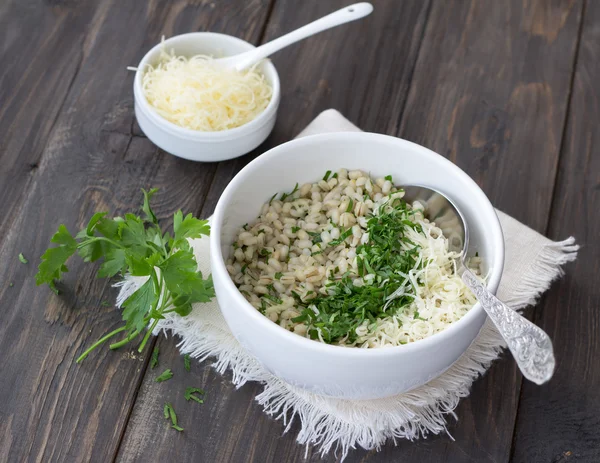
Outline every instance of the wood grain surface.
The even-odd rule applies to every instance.
[[[110,210],[116,214],[139,209],[141,187],[155,186],[163,189],[155,204],[160,217],[170,216],[177,209],[196,211],[201,205],[213,178],[215,165],[191,164],[161,152],[146,138],[133,133],[132,78],[125,66],[137,63],[150,46],[162,36],[197,29],[217,30],[254,40],[261,34],[269,6],[268,2],[220,3],[218,14],[209,3],[171,2],[115,2],[102,5],[102,14],[97,14],[90,26],[83,60],[40,159],[34,180],[30,182],[9,231],[0,246],[0,258],[9,264],[0,267],[0,296],[4,315],[0,330],[0,404],[0,454],[9,461],[17,461],[25,456],[38,461],[108,461],[116,452],[145,368],[144,360],[127,352],[96,351],[79,367],[73,361],[89,344],[119,324],[121,315],[112,307],[103,307],[102,301],[113,301],[115,293],[108,282],[95,279],[95,269],[74,261],[59,298],[46,288],[35,288],[34,278],[37,258],[49,244],[49,238],[61,222],[67,224],[70,230],[77,229],[96,210]],[[30,258],[30,265],[21,265],[16,257],[20,251]],[[39,74],[48,63],[40,64]]]
[[[250,383],[237,390],[205,362],[185,370],[174,339],[159,337],[160,367],[149,369],[147,352],[97,350],[79,367],[73,362],[83,349],[120,322],[110,282],[96,279],[94,267],[74,262],[58,296],[34,284],[37,261],[60,222],[74,232],[95,211],[108,210],[116,214],[138,209],[141,187],[160,187],[155,208],[165,222],[178,208],[208,217],[227,183],[247,162],[271,147],[292,138],[321,111],[334,106],[362,129],[395,135],[420,143],[453,160],[479,183],[496,206],[555,240],[574,234],[584,247],[578,260],[544,298],[533,317],[554,338],[558,364],[556,377],[542,388],[523,382],[510,357],[497,362],[456,410],[458,422],[450,418],[449,429],[455,440],[444,434],[413,442],[388,443],[381,452],[353,450],[346,461],[359,462],[541,462],[600,461],[600,327],[599,250],[600,168],[597,128],[600,122],[600,3],[589,0],[374,1],[375,12],[366,19],[324,32],[272,57],[282,83],[282,100],[274,133],[262,146],[246,157],[216,164],[196,164],[167,155],[146,139],[133,119],[132,76],[124,68],[135,64],[161,37],[202,29],[235,35],[258,45],[350,3],[339,0],[316,2],[286,0],[216,1],[207,0],[78,2],[69,0],[10,0],[0,4],[0,102],[0,260],[0,305],[4,315],[0,330],[0,461],[129,461],[252,462],[337,461],[339,456],[321,457],[316,450],[296,444],[297,423],[283,436],[283,423],[265,415],[253,399],[262,388]],[[163,403],[172,402],[185,432],[177,434],[162,417]],[[185,401],[182,393],[191,386],[206,390],[205,404]],[[153,381],[167,367],[175,376],[163,384]],[[29,257],[29,265],[18,262],[19,251]]]
[[[562,462],[579,461],[600,462],[600,292],[597,287],[600,273],[600,222],[597,217],[600,210],[600,135],[597,130],[600,125],[600,26],[600,2],[588,2],[575,74],[571,103],[550,221],[549,236],[554,239],[560,239],[572,234],[577,237],[582,247],[576,262],[569,265],[568,272],[546,296],[535,320],[553,339],[557,361],[556,373],[551,382],[540,388],[527,383],[523,385],[514,440],[513,462],[547,461]]]

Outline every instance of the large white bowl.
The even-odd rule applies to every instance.
[[[211,55],[217,58],[235,55],[256,47],[238,38],[223,34],[203,32],[197,32],[174,36],[155,46],[144,56],[138,66],[134,80],[134,102],[136,118],[142,130],[151,141],[165,151],[176,156],[190,160],[208,162],[220,161],[238,157],[251,151],[263,142],[273,129],[280,99],[280,83],[276,69],[270,61],[265,61],[259,68],[273,89],[273,95],[266,109],[249,123],[233,129],[215,132],[204,132],[183,128],[163,118],[148,102],[143,93],[142,80],[144,70],[150,65],[155,65],[158,61],[162,47],[169,51],[173,49],[176,55],[191,56],[199,54]]]
[[[311,136],[280,145],[251,162],[231,181],[218,202],[212,223],[210,250],[213,279],[220,308],[235,337],[268,371],[291,384],[319,394],[341,398],[364,399],[386,397],[410,390],[440,375],[461,356],[477,335],[487,316],[478,303],[463,318],[443,331],[428,338],[402,346],[376,349],[350,348],[323,344],[294,334],[267,319],[246,301],[229,277],[225,264],[240,226],[256,219],[263,204],[276,192],[288,191],[297,183],[313,182],[322,177],[325,171],[343,168],[365,170],[378,177],[391,174],[396,184],[411,183],[431,186],[450,197],[462,211],[469,225],[472,252],[478,251],[490,272],[487,288],[495,294],[500,282],[504,260],[504,244],[502,232],[496,213],[486,196],[472,179],[459,168],[441,156],[419,145],[393,137],[367,133],[337,133]]]

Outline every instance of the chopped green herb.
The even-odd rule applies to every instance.
[[[410,305],[416,296],[410,293],[412,286],[406,288],[406,294],[388,301],[388,297],[407,283],[405,276],[416,266],[419,248],[416,246],[407,251],[403,246],[410,242],[406,235],[407,231],[420,226],[410,220],[410,211],[403,200],[383,206],[367,220],[367,232],[370,238],[368,242],[356,247],[358,275],[374,274],[373,284],[355,286],[349,270],[340,277],[332,278],[340,269],[335,269],[327,285],[327,294],[316,293],[310,300],[311,292],[305,294],[307,303],[295,292],[291,293],[301,311],[299,316],[292,319],[294,323],[301,322],[307,324],[309,337],[316,339],[320,337],[329,344],[344,339],[349,343],[357,339],[356,328],[366,321],[373,324],[378,319],[397,313]],[[341,233],[339,238],[330,242],[328,246],[336,246],[352,235],[350,228]]]
[[[13,284],[15,283],[11,282],[9,283],[9,287],[13,287],[15,285]]]
[[[270,205],[277,195],[277,193],[275,193],[270,199],[268,203]]]
[[[264,234],[265,232],[265,230],[264,229],[260,229],[257,234],[257,235]]]
[[[169,369],[167,369],[160,375],[155,379],[155,382],[159,382],[158,383],[166,381],[172,378],[173,376],[173,374],[171,370]]]
[[[338,173],[337,172],[333,174],[332,177],[332,178],[336,178],[337,180],[338,176]]]
[[[18,257],[21,263],[26,264],[28,263],[28,261],[24,256],[22,253],[19,253]]]
[[[165,419],[170,419],[172,428],[180,432],[182,432],[184,429],[179,426],[177,422],[177,419],[176,414],[171,404],[169,403],[165,403],[164,407],[163,412]]]
[[[248,228],[248,223],[246,223],[241,227],[245,230],[249,229]]]
[[[151,359],[150,364],[150,368],[153,369],[158,365],[159,348],[160,347],[156,346],[155,347],[153,350]]]
[[[260,256],[265,257],[268,259],[271,254],[271,252],[264,248],[262,248],[258,253]]]
[[[390,175],[388,175],[384,177],[385,179],[386,180],[391,182],[392,183],[393,183],[392,176]]]
[[[323,178],[323,181],[327,181],[328,180],[330,175],[331,175],[331,170],[328,170],[325,174]]]
[[[315,244],[322,242],[321,233],[319,232],[307,232],[308,235],[312,238],[312,242]]]
[[[292,233],[297,233],[300,229],[301,228],[297,226],[293,226],[291,229]]]
[[[280,280],[283,275],[282,272],[276,272],[274,276],[274,277],[276,280]]]
[[[189,373],[191,370],[191,359],[189,354],[185,354],[184,357],[184,367]]]
[[[349,198],[349,202],[348,206],[346,210],[347,213],[348,211],[348,213],[352,211],[354,204],[353,200],[351,199],[353,198]]]
[[[311,255],[312,256],[318,255],[323,253],[323,250],[319,250],[319,251],[312,252]]]
[[[282,193],[280,200],[283,201],[287,198],[292,196],[299,188],[299,184],[297,182],[294,188],[291,193]]]
[[[241,273],[244,274],[246,273],[246,270],[248,266],[248,264],[244,264],[241,269]]]
[[[330,247],[336,246],[344,242],[348,237],[352,235],[352,229],[351,227],[341,233],[339,238],[332,241],[328,243],[328,246],[332,246]]]
[[[107,307],[111,305],[108,301],[104,300],[106,301],[102,301],[101,304],[102,307]]]
[[[205,403],[203,399],[195,395],[196,394],[203,395],[205,394],[204,390],[200,389],[201,388],[187,387],[184,396],[187,401],[192,400],[196,401],[197,403],[201,404]]]

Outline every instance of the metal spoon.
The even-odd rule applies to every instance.
[[[317,33],[345,23],[359,19],[370,14],[373,10],[373,6],[370,3],[364,2],[351,5],[341,9],[291,32],[285,35],[247,52],[229,57],[219,59],[214,61],[225,68],[233,69],[241,71],[269,56],[277,51],[294,43]]]
[[[462,252],[460,261],[457,270],[462,279],[477,298],[488,315],[506,342],[520,370],[525,377],[537,384],[542,384],[546,382],[552,377],[555,366],[555,362],[552,343],[548,335],[540,328],[497,299],[475,276],[466,266],[465,260],[469,242],[469,230],[463,215],[453,202],[440,192],[424,186],[404,186],[405,194],[404,199],[409,202],[419,201],[423,206],[428,219],[435,223],[449,240],[450,248]]]

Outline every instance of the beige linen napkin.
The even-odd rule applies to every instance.
[[[292,386],[265,371],[259,363],[240,346],[229,330],[216,301],[206,304],[196,304],[192,313],[186,317],[172,316],[160,322],[156,332],[171,333],[180,337],[178,346],[182,354],[187,353],[201,361],[211,357],[215,359],[214,366],[221,374],[231,370],[233,383],[239,387],[248,381],[257,381],[263,384],[265,390],[255,398],[264,408],[265,412],[282,420],[287,431],[295,418],[300,420],[300,430],[297,437],[298,443],[316,445],[324,455],[331,450],[341,450],[343,459],[351,448],[379,449],[387,439],[405,438],[411,440],[430,433],[437,434],[446,430],[446,414],[452,414],[460,399],[468,395],[472,382],[487,370],[492,361],[497,358],[505,344],[489,319],[474,342],[457,362],[438,378],[407,393],[383,399],[355,401],[323,397]],[[498,297],[514,309],[519,309],[534,303],[556,277],[562,274],[561,265],[576,258],[577,246],[572,238],[559,242],[553,242],[503,213],[498,211],[505,238],[506,250],[505,266]],[[360,130],[334,110],[327,110],[318,116],[299,136],[308,136],[319,133]],[[209,238],[191,241],[203,275],[210,274]],[[140,279],[128,278],[123,283],[117,302],[119,306],[140,284]]]

